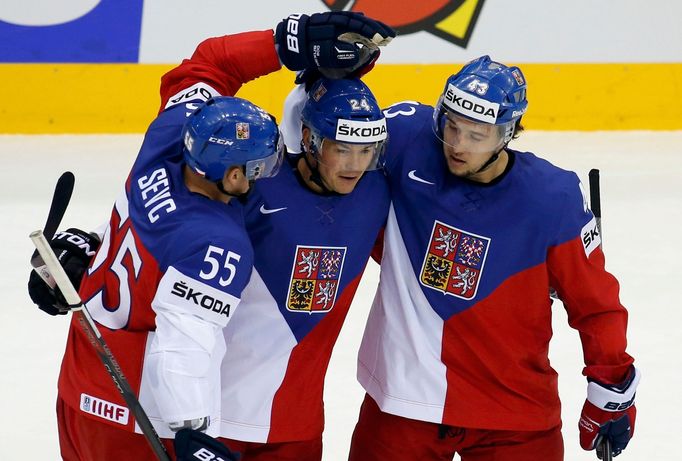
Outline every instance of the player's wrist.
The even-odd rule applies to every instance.
[[[623,382],[614,385],[604,384],[594,380],[588,380],[587,397],[588,402],[601,410],[609,412],[614,412],[623,411],[633,405],[637,387],[641,378],[641,372],[633,366]]]
[[[177,432],[183,429],[187,429],[199,431],[203,432],[207,429],[210,424],[210,419],[209,415],[204,417],[196,418],[192,419],[179,421],[169,422],[168,425],[171,431]]]

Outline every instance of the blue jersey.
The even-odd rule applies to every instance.
[[[441,143],[431,130],[432,107],[404,102],[386,110],[389,131],[388,172],[392,198],[385,234],[380,287],[371,310],[359,357],[359,380],[383,411],[410,418],[463,427],[518,430],[542,430],[558,425],[560,414],[556,375],[547,358],[551,329],[550,286],[557,290],[567,309],[571,325],[580,331],[587,365],[585,374],[608,381],[624,375],[632,360],[625,352],[626,311],[619,303],[617,281],[605,271],[597,225],[577,176],[531,154],[507,149],[509,162],[504,173],[487,185],[455,177],[449,172]]]
[[[225,332],[227,350],[223,366],[222,436],[239,440],[269,442],[307,440],[320,436],[323,428],[323,383],[331,352],[378,234],[385,222],[388,209],[388,187],[382,171],[367,171],[349,195],[323,195],[311,192],[291,165],[284,165],[276,177],[257,181],[246,208],[245,220],[255,253],[254,270],[239,310]]]
[[[207,416],[219,419],[220,363],[224,349],[222,330],[233,316],[242,292],[250,277],[253,264],[253,251],[244,227],[241,204],[233,200],[226,204],[189,191],[184,183],[181,131],[190,107],[183,103],[171,107],[159,115],[150,127],[122,194],[117,200],[101,245],[81,285],[80,294],[93,318],[101,325],[103,337],[120,363],[124,373],[161,436],[172,437],[165,423]],[[59,384],[60,395],[68,404],[93,418],[134,431],[135,424],[122,399],[75,319],[70,332]]]

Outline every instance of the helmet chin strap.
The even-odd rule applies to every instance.
[[[303,157],[306,164],[311,173],[310,172],[309,180],[320,188],[325,195],[337,194],[337,192],[330,189],[325,185],[321,177],[318,166],[319,160],[316,165],[312,165],[308,157],[308,151],[304,142],[302,140],[303,152]],[[318,149],[317,148],[313,140],[311,140],[309,146],[310,151],[310,155],[314,157]]]
[[[227,191],[224,187],[222,181],[216,181],[216,186],[220,192],[224,194],[237,199],[241,204],[246,204],[247,200],[252,188],[254,181],[249,179],[249,187],[246,192],[239,194],[234,194]]]
[[[507,146],[509,142],[512,138],[515,130],[513,125],[506,127],[503,140],[504,141],[500,149],[493,153],[492,156],[473,174],[477,174],[485,170],[491,166],[499,157],[502,152]]]
[[[304,160],[310,171],[309,180],[322,189],[322,193],[328,195],[332,194],[336,194],[336,192],[328,188],[324,183],[319,172],[317,165],[313,166],[308,158],[308,154],[304,152],[303,156]]]
[[[493,153],[491,157],[473,174],[477,174],[485,170],[491,166],[499,157],[502,152],[506,147],[508,143],[504,143],[501,147],[500,149]]]

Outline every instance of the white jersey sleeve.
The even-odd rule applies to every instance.
[[[283,118],[280,124],[280,129],[288,152],[297,153],[301,153],[302,127],[301,115],[307,98],[304,84],[300,84],[290,91],[285,100],[283,112]]]
[[[230,319],[230,312],[236,308],[240,299],[187,276],[170,266],[161,280],[151,308],[156,312],[156,331],[152,338],[146,365],[150,373],[153,395],[157,396],[156,401],[160,415],[165,422],[183,421],[208,416],[213,413],[212,404],[216,390],[212,388],[217,384],[212,374],[219,375],[220,363],[225,351],[224,337],[222,331]]]

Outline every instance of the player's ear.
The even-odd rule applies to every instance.
[[[236,186],[239,182],[245,175],[243,170],[241,166],[233,166],[228,168],[225,173],[223,179],[223,184],[231,187]]]
[[[310,152],[311,150],[311,131],[307,126],[303,126],[302,129],[302,145],[304,148],[305,152]]]
[[[233,181],[238,181],[245,177],[244,167],[240,166],[233,166],[228,170],[228,174]]]

